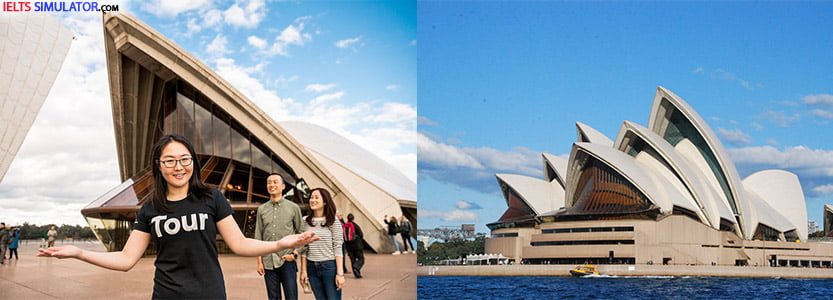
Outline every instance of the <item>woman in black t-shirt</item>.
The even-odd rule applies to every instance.
[[[156,241],[157,255],[155,263],[153,298],[226,298],[224,282],[217,256],[216,236],[218,232],[232,251],[241,256],[259,256],[289,248],[298,248],[319,239],[311,232],[288,236],[276,242],[266,242],[248,238],[243,235],[232,216],[233,211],[229,203],[218,190],[205,186],[198,177],[200,165],[193,147],[184,137],[176,135],[164,135],[154,146],[152,152],[152,170],[155,187],[152,200],[145,203],[139,211],[132,231],[122,251],[105,253],[82,250],[74,246],[53,247],[39,250],[38,256],[78,259],[105,268],[123,271],[129,271],[142,256],[152,238]]]

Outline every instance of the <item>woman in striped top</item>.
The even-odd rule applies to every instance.
[[[343,271],[342,260],[343,255],[342,250],[343,237],[341,224],[335,219],[336,207],[328,190],[321,188],[316,188],[311,191],[309,203],[311,212],[304,218],[308,225],[308,230],[313,232],[321,239],[308,245],[308,250],[301,260],[301,279],[303,283],[309,281],[316,299],[341,299],[341,291],[345,282]]]

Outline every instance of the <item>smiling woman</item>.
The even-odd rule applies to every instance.
[[[75,258],[108,269],[128,271],[137,263],[153,239],[158,254],[155,262],[156,270],[154,279],[153,298],[226,298],[225,287],[222,273],[217,256],[218,252],[214,237],[219,233],[232,251],[241,256],[259,256],[289,248],[297,248],[319,239],[311,232],[287,236],[276,242],[267,242],[245,238],[233,219],[231,206],[218,190],[207,187],[193,172],[200,169],[200,163],[192,159],[196,154],[194,148],[188,140],[178,135],[164,135],[153,147],[152,153],[153,161],[152,172],[156,187],[151,200],[145,203],[138,213],[134,227],[122,251],[105,253],[82,250],[74,246],[51,247],[39,250],[38,256],[65,258]]]

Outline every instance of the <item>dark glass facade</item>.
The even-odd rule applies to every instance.
[[[567,215],[590,215],[594,216],[615,215],[638,214],[652,210],[653,206],[646,196],[624,177],[602,162],[581,151],[576,151],[576,161],[580,163],[580,170],[575,191],[571,194],[573,198],[570,202],[574,205],[567,210]]]
[[[769,226],[762,224],[758,224],[754,235],[752,240],[774,241],[778,241],[780,236],[780,232]]]

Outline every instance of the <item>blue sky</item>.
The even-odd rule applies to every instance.
[[[757,170],[773,168],[786,169],[799,175],[807,199],[808,218],[821,224],[822,203],[833,203],[833,140],[827,138],[833,131],[833,38],[831,34],[833,3],[577,3],[480,3],[476,6],[461,3],[427,2],[418,5],[419,162],[420,228],[475,223],[479,231],[487,231],[485,224],[496,221],[506,208],[493,173],[514,173],[542,177],[541,151],[566,156],[576,138],[575,121],[586,123],[613,139],[624,119],[646,125],[657,86],[664,86],[684,98],[711,126],[728,150],[743,178]]]
[[[114,1],[99,4],[118,4],[120,11],[133,15],[199,59],[277,121],[307,121],[333,130],[386,161],[416,183],[417,67],[416,3],[410,2],[312,2],[250,0]],[[120,183],[116,153],[100,12],[75,12],[55,15],[75,36],[66,59],[52,89],[0,187],[0,206],[4,222],[14,224],[30,223],[87,224],[79,212],[86,205]]]

